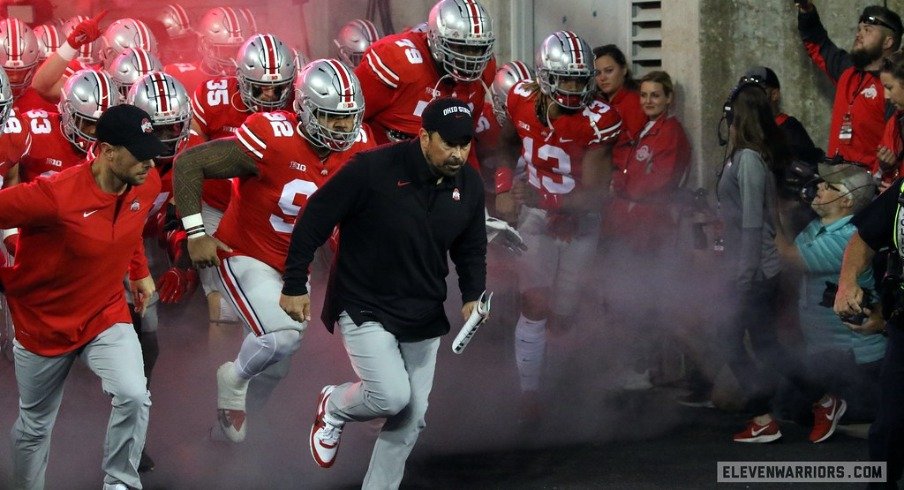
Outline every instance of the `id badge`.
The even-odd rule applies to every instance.
[[[846,144],[850,144],[852,139],[853,130],[852,123],[852,119],[850,113],[844,115],[841,126],[839,132],[839,142]]]

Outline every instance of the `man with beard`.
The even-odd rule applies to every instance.
[[[806,0],[799,0],[798,28],[807,51],[812,60],[830,77],[836,88],[830,128],[827,157],[839,156],[845,160],[864,164],[875,174],[879,169],[876,150],[881,138],[887,116],[883,87],[879,79],[878,71],[881,67],[882,59],[899,49],[903,28],[900,16],[883,6],[867,6],[859,18],[857,32],[850,52],[841,49],[830,40],[813,4]]]

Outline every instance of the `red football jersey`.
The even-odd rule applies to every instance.
[[[530,82],[521,81],[512,87],[507,99],[507,111],[522,142],[522,153],[518,164],[526,164],[529,184],[550,194],[566,194],[574,190],[581,177],[581,162],[587,151],[604,144],[614,144],[620,130],[621,120],[616,111],[606,104],[598,100],[591,101],[587,107],[572,114],[565,114],[552,121],[552,130],[538,119],[535,106],[540,93],[539,89],[531,89]]]
[[[406,31],[402,33],[385,37],[370,46],[355,72],[360,81],[365,99],[365,121],[370,124],[379,143],[389,142],[385,132],[390,129],[412,137],[416,136],[421,126],[421,114],[428,103],[436,97],[453,96],[468,104],[472,109],[476,125],[485,100],[486,92],[484,87],[492,84],[496,71],[495,60],[491,60],[483,72],[482,79],[473,82],[459,83],[448,77],[438,84],[442,75],[437,69],[427,45],[425,32]]]
[[[293,227],[309,196],[327,181],[357,152],[375,147],[373,135],[367,126],[363,126],[354,145],[344,152],[332,152],[323,162],[299,130],[296,114],[283,111],[252,114],[236,133],[236,142],[258,165],[259,175],[240,178],[236,191],[215,235],[238,253],[256,258],[282,273]]]
[[[22,160],[19,171],[21,182],[27,182],[32,181],[41,176],[49,176],[85,161],[86,155],[68,140],[63,132],[60,115],[56,113],[49,113],[42,110],[33,110],[21,116],[22,123],[30,132],[32,136],[32,148],[28,155]]]
[[[106,193],[95,182],[90,163],[70,168],[55,176],[0,191],[0,228],[21,228],[15,267],[0,269],[0,273],[16,329],[16,338],[27,350],[43,356],[55,356],[78,349],[117,322],[132,322],[121,285],[127,270],[133,280],[149,276],[140,237],[148,211],[161,186],[155,172],[150,172],[144,184],[128,188],[122,195]]]
[[[39,109],[48,112],[58,112],[57,104],[41,97],[35,89],[31,87],[28,87],[14,98],[14,106],[21,114],[35,109]]]
[[[204,83],[214,77],[219,75],[208,73],[202,69],[200,63],[196,62],[192,63],[186,63],[182,62],[167,64],[162,71],[172,76],[182,83],[188,93],[193,94]]]
[[[32,137],[27,127],[23,125],[14,108],[10,113],[5,125],[0,133],[0,187],[3,187],[4,181],[10,170],[21,162],[29,153],[32,142]]]

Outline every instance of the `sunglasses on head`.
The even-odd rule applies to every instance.
[[[859,22],[860,23],[871,25],[884,27],[889,29],[893,32],[897,33],[899,31],[894,27],[892,26],[880,17],[871,15],[864,15],[860,17]]]

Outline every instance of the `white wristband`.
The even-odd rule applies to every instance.
[[[206,234],[203,222],[202,216],[200,213],[196,213],[182,218],[182,223],[188,237],[189,238],[195,238],[200,236]]]
[[[75,58],[76,54],[79,53],[77,49],[70,46],[67,40],[60,46],[56,52],[60,57],[68,62]]]

